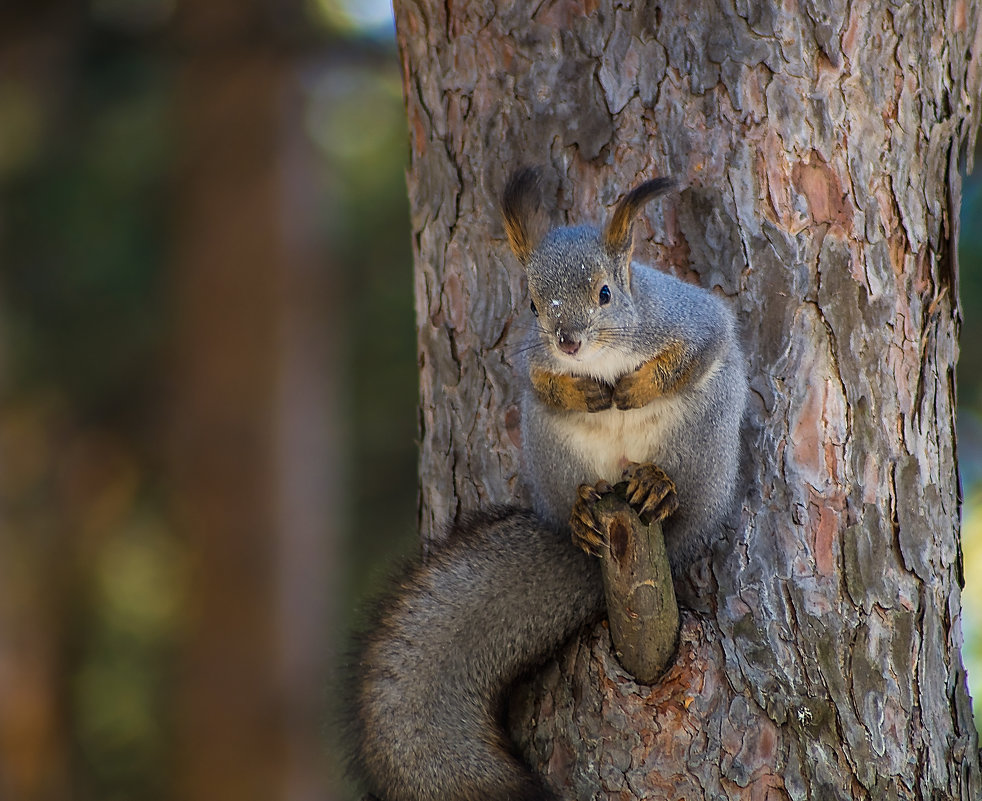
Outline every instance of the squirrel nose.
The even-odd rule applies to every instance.
[[[558,333],[558,342],[560,350],[569,355],[573,355],[577,353],[581,344],[580,340],[573,337],[565,331],[561,330]]]

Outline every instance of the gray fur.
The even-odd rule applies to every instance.
[[[545,661],[563,641],[584,625],[599,618],[604,608],[598,561],[573,548],[567,533],[542,524],[531,513],[502,509],[457,527],[424,565],[416,565],[398,579],[393,593],[381,602],[377,623],[367,636],[352,665],[354,682],[350,714],[356,767],[371,792],[387,801],[527,801],[551,798],[551,792],[516,759],[497,719],[503,691],[521,675]]]
[[[707,549],[731,509],[739,454],[739,434],[746,396],[745,361],[737,340],[733,314],[722,300],[706,290],[636,262],[627,271],[603,249],[599,231],[588,227],[554,229],[542,242],[526,265],[529,288],[539,314],[522,349],[526,363],[518,372],[524,383],[521,394],[524,471],[536,512],[556,525],[567,523],[579,483],[616,482],[623,468],[616,460],[618,451],[627,461],[656,463],[675,481],[680,509],[664,523],[667,547],[675,572]],[[684,342],[693,377],[674,397],[656,400],[642,409],[622,411],[615,408],[593,413],[555,410],[540,403],[527,379],[533,367],[564,374],[593,376],[610,384],[660,353],[672,342]],[[582,351],[572,358],[558,349],[558,331],[583,339]],[[612,298],[606,306],[597,303],[597,287],[608,285]],[[658,432],[645,442],[636,432]]]

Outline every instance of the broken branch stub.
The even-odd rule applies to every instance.
[[[675,653],[679,628],[679,614],[671,572],[660,521],[645,525],[623,497],[620,484],[614,492],[602,497],[595,508],[595,517],[608,535],[609,552],[601,562],[611,635],[616,655],[621,665],[641,683],[652,684],[662,675]]]

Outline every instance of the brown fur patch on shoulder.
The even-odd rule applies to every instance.
[[[620,255],[631,249],[632,222],[639,211],[648,201],[667,192],[675,186],[675,181],[667,176],[646,181],[633,189],[619,201],[608,221],[603,234],[603,244],[611,255]]]
[[[534,237],[533,228],[539,217],[539,206],[541,198],[539,185],[540,179],[540,169],[531,167],[522,167],[512,174],[503,193],[501,204],[505,230],[511,249],[523,264],[527,262],[538,243]]]

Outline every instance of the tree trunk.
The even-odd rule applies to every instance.
[[[66,453],[77,431],[58,396],[47,387],[35,392],[14,391],[10,355],[19,349],[4,319],[2,348],[5,352],[0,393],[0,561],[0,798],[22,801],[51,801],[70,797],[81,783],[72,761],[72,655],[69,647],[79,611],[71,589],[79,580],[80,525],[58,490],[72,473]],[[5,98],[0,113],[5,133],[0,136],[0,173],[5,184],[34,148],[50,155],[51,132],[64,123],[78,64],[73,57],[85,35],[84,11],[71,2],[48,2],[40,14],[28,4],[7,3],[0,7],[0,70]],[[0,211],[5,256],[11,253],[10,234],[15,217],[6,203]],[[9,286],[16,268],[3,264],[5,314],[12,304]],[[4,199],[12,205],[18,198],[4,186]],[[31,274],[36,277],[33,249],[28,257]],[[10,110],[17,106],[28,115],[19,119]]]
[[[327,669],[328,598],[334,519],[339,505],[330,414],[335,404],[327,377],[335,357],[324,322],[329,278],[314,255],[310,154],[305,151],[297,70],[275,22],[287,20],[299,2],[186,2],[179,7],[183,65],[178,96],[181,152],[176,233],[177,372],[174,453],[176,515],[188,542],[193,570],[187,599],[190,623],[177,693],[179,747],[176,762],[176,797],[183,799],[303,799],[325,796],[320,684]]]
[[[508,173],[522,162],[546,164],[547,192],[563,222],[596,222],[638,178],[670,173],[684,189],[642,228],[635,255],[725,294],[740,312],[753,389],[747,427],[747,491],[740,524],[703,574],[706,611],[684,617],[677,661],[656,687],[638,686],[617,667],[602,627],[575,642],[516,698],[511,711],[527,757],[569,798],[974,799],[981,792],[976,734],[961,661],[959,513],[953,419],[958,320],[956,243],[960,186],[958,159],[975,137],[982,51],[978,2],[891,5],[885,2],[773,4],[591,1],[499,4],[421,0],[395,3],[412,144],[409,186],[414,234],[421,383],[421,523],[425,540],[464,509],[517,497],[517,417],[509,352],[517,346],[524,288],[502,233],[496,201]]]

